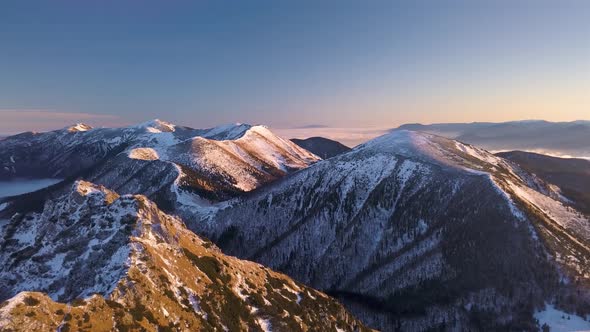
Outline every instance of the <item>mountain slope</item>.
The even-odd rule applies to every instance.
[[[300,281],[338,296],[355,314],[373,327],[384,329],[421,330],[431,328],[456,327],[470,329],[534,329],[533,308],[540,308],[558,292],[568,296],[578,291],[559,284],[559,274],[578,285],[586,285],[590,276],[590,229],[587,219],[561,202],[559,193],[507,161],[475,147],[429,134],[406,131],[396,131],[359,146],[347,153],[321,162],[226,205],[207,221],[189,223],[189,227],[210,237],[226,252],[257,261],[286,273]],[[575,295],[570,310],[583,310],[588,295]]]
[[[344,145],[339,142],[322,137],[311,137],[306,139],[291,139],[292,142],[305,149],[324,159],[327,159],[343,153],[347,152],[352,149]]]
[[[0,305],[0,329],[20,331],[75,330],[109,331],[113,330],[200,330],[204,331],[271,330],[345,330],[367,330],[336,302],[324,294],[297,283],[287,277],[256,264],[224,255],[211,243],[200,238],[185,228],[179,219],[165,214],[143,196],[121,196],[102,187],[79,180],[67,195],[47,204],[41,214],[16,215],[10,222],[1,224],[0,281],[0,300],[8,300]]]
[[[511,150],[524,150],[534,152],[553,154],[560,156],[570,156],[586,158],[590,157],[590,148],[587,143],[590,139],[590,121],[556,122],[530,120],[528,121],[516,121],[500,123],[457,123],[424,125],[418,124],[410,124],[402,125],[398,129],[412,130],[432,133],[482,147],[488,150],[502,151]]]
[[[559,188],[567,198],[572,200],[573,204],[581,211],[590,216],[590,161],[582,159],[574,159],[553,157],[534,153],[519,151],[497,153],[497,155],[503,158],[513,161],[525,170],[538,176],[545,181],[559,187]]]
[[[242,124],[231,125],[201,130],[178,126],[158,120],[154,120],[135,126],[124,128],[103,128],[93,129],[81,124],[61,130],[40,134],[27,133],[10,137],[0,142],[0,159],[6,164],[0,167],[0,179],[61,177],[71,180],[81,178],[103,185],[123,194],[143,194],[154,200],[166,211],[173,211],[186,205],[190,206],[209,205],[208,201],[218,201],[237,196],[318,161],[318,157],[290,142],[275,135],[265,127]]]

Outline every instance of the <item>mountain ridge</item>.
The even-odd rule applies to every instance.
[[[590,150],[585,142],[590,141],[590,121],[584,120],[565,122],[552,122],[541,120],[525,120],[521,121],[498,122],[448,123],[438,123],[426,125],[420,124],[408,124],[402,125],[395,129],[405,129],[428,132],[464,142],[476,145],[491,151],[501,151],[522,150],[559,156],[571,157],[590,158]]]
[[[16,215],[9,224],[3,225],[0,260],[4,267],[0,274],[1,289],[0,300],[8,300],[0,305],[0,329],[37,331],[66,329],[102,331],[119,330],[262,330],[300,330],[369,331],[335,301],[324,294],[295,282],[286,276],[253,263],[226,256],[215,246],[186,229],[180,219],[165,214],[144,196],[136,195],[121,196],[103,187],[78,180],[69,194],[47,204],[42,214]]]

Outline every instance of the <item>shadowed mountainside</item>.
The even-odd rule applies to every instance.
[[[321,137],[313,137],[305,139],[291,139],[292,142],[305,149],[324,159],[328,159],[351,150],[352,149],[336,141]]]

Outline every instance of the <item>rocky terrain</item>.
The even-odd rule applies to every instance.
[[[369,331],[337,302],[326,295],[257,264],[224,255],[215,245],[189,231],[179,219],[161,212],[155,204],[142,195],[120,195],[101,186],[78,180],[67,195],[45,205],[43,212],[14,216],[12,220],[1,223],[0,256],[0,317],[0,330],[5,331],[140,331],[360,331]]]

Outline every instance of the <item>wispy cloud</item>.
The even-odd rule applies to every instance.
[[[314,127],[309,128],[272,128],[278,135],[288,138],[307,138],[317,136],[324,137],[338,141],[348,146],[352,147],[384,134],[391,130],[391,127]]]
[[[43,109],[0,109],[0,134],[6,135],[9,134],[14,134],[27,131],[45,131],[57,129],[81,122],[87,123],[94,126],[118,126],[124,124],[124,121],[119,117],[115,115],[77,112],[67,112]]]

